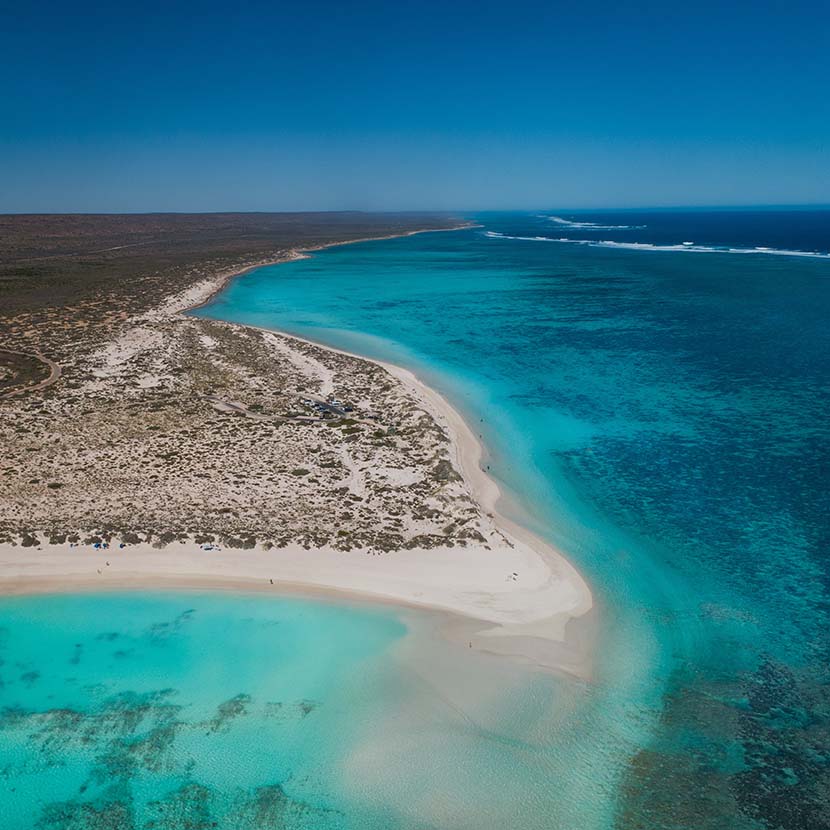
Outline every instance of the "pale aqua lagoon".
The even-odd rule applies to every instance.
[[[148,827],[227,827],[296,826],[347,827],[332,794],[338,759],[362,721],[354,706],[365,695],[373,695],[379,656],[405,631],[394,616],[299,601],[213,595],[129,595],[43,596],[0,601],[3,670],[0,758],[3,828]]]

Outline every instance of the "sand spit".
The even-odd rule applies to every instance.
[[[484,650],[521,656],[537,664],[586,676],[590,667],[572,622],[587,619],[593,601],[584,581],[562,555],[494,511],[499,489],[479,466],[481,446],[456,410],[409,371],[279,333],[186,316],[183,311],[208,301],[236,271],[214,274],[147,311],[122,320],[111,337],[63,368],[62,381],[35,395],[1,401],[0,440],[0,591],[7,593],[141,587],[323,592],[447,611],[447,630],[454,639]],[[308,255],[293,250],[284,259]]]

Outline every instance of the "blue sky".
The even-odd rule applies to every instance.
[[[830,3],[788,2],[619,3],[425,2],[205,2],[43,3],[5,4],[0,34],[0,211],[244,210],[489,208],[830,203]]]

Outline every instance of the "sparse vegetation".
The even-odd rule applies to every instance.
[[[213,234],[218,220],[206,217],[0,217],[0,347],[59,356],[61,380],[46,388],[0,399],[0,436],[4,465],[0,483],[0,538],[35,547],[41,534],[55,543],[148,542],[162,548],[185,540],[236,547],[301,545],[384,551],[475,539],[482,517],[450,459],[447,437],[411,394],[378,365],[295,340],[214,321],[177,315],[173,296],[199,285],[202,297],[221,282],[217,275],[263,259],[283,256],[290,242],[320,242],[380,232],[382,220],[335,217],[289,235],[295,217],[226,217],[227,226]],[[328,394],[355,407],[352,416],[321,421],[274,421],[269,413],[307,412],[299,403],[308,395],[323,400]],[[390,233],[425,222],[423,218],[394,217],[382,230]],[[18,383],[15,366],[0,361],[0,383]],[[104,247],[132,246],[106,253]]]

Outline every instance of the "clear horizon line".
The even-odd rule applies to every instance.
[[[302,209],[256,209],[156,210],[150,209],[118,210],[24,211],[0,210],[0,216],[105,216],[128,215],[187,215],[316,214],[356,214],[360,215],[383,214],[387,215],[398,214],[450,215],[461,213],[499,213],[564,212],[679,211],[686,210],[694,211],[785,210],[830,210],[830,202],[806,202],[802,203],[705,204],[636,205],[622,206],[582,206],[487,208],[406,208],[386,209],[382,208]]]

